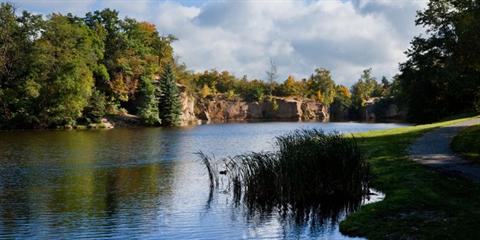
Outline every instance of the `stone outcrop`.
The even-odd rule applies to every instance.
[[[180,98],[182,107],[181,122],[182,125],[197,124],[204,122],[221,122],[236,121],[259,120],[291,120],[295,121],[304,120],[321,120],[325,121],[329,119],[329,112],[327,107],[320,103],[312,100],[303,100],[276,97],[260,102],[248,102],[241,99],[227,99],[223,94],[213,98],[201,99],[197,99],[189,94],[184,86],[177,84],[180,91]]]
[[[195,99],[194,97],[189,95],[185,92],[181,92],[180,97],[181,104],[182,108],[181,111],[182,113],[180,117],[181,125],[184,125],[197,124],[199,120],[198,119],[195,114]]]
[[[199,102],[197,118],[203,121],[210,122],[240,121],[247,119],[248,106],[245,102],[239,101],[230,101],[222,99],[217,99],[215,100],[204,100]]]
[[[329,111],[328,107],[321,103],[311,100],[306,100],[308,101],[303,101],[301,105],[302,113],[302,119],[305,120],[328,120],[329,118]]]
[[[142,126],[143,124],[139,116],[128,114],[118,114],[116,115],[110,115],[105,119],[109,122],[116,128],[120,128],[133,127]]]
[[[207,122],[222,122],[235,121],[258,120],[292,120],[296,121],[301,120],[328,120],[328,109],[322,104],[311,100],[305,101],[275,97],[271,99],[260,102],[248,102],[240,100],[229,100],[222,98],[218,98],[207,100],[203,100],[198,103],[196,117],[202,121]]]
[[[389,98],[371,98],[366,103],[363,114],[363,119],[367,121],[391,120],[400,120],[406,118],[406,111],[402,111],[398,106],[398,105],[394,103],[393,99]]]

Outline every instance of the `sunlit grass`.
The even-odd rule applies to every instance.
[[[433,171],[410,160],[407,153],[408,146],[417,138],[429,130],[467,120],[472,118],[462,118],[438,123],[355,134],[359,145],[368,160],[371,167],[372,180],[370,186],[385,193],[387,197],[382,201],[361,207],[359,211],[349,215],[345,221],[341,223],[340,230],[344,233],[355,236],[364,236],[371,239],[478,239],[480,234],[477,230],[480,226],[480,185],[458,177],[450,176]]]

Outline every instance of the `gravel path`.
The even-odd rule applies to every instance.
[[[435,169],[436,170],[450,174],[459,175],[473,180],[480,183],[480,165],[474,164],[471,162],[463,159],[454,154],[450,148],[450,143],[454,136],[462,129],[468,126],[480,124],[480,118],[475,118],[477,119],[470,120],[444,127],[442,127],[427,133],[418,139],[410,146],[409,151],[410,158],[419,163]]]

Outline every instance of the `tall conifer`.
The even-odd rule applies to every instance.
[[[161,92],[159,98],[159,113],[162,126],[176,126],[180,124],[181,105],[179,95],[179,90],[176,84],[173,68],[171,64],[167,64],[160,79],[160,90]]]

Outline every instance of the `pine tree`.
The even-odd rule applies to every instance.
[[[173,67],[169,64],[167,64],[164,70],[160,80],[160,88],[161,92],[159,98],[159,114],[162,126],[176,126],[180,124],[181,105],[179,97],[179,90],[176,84],[175,77],[173,71]]]

